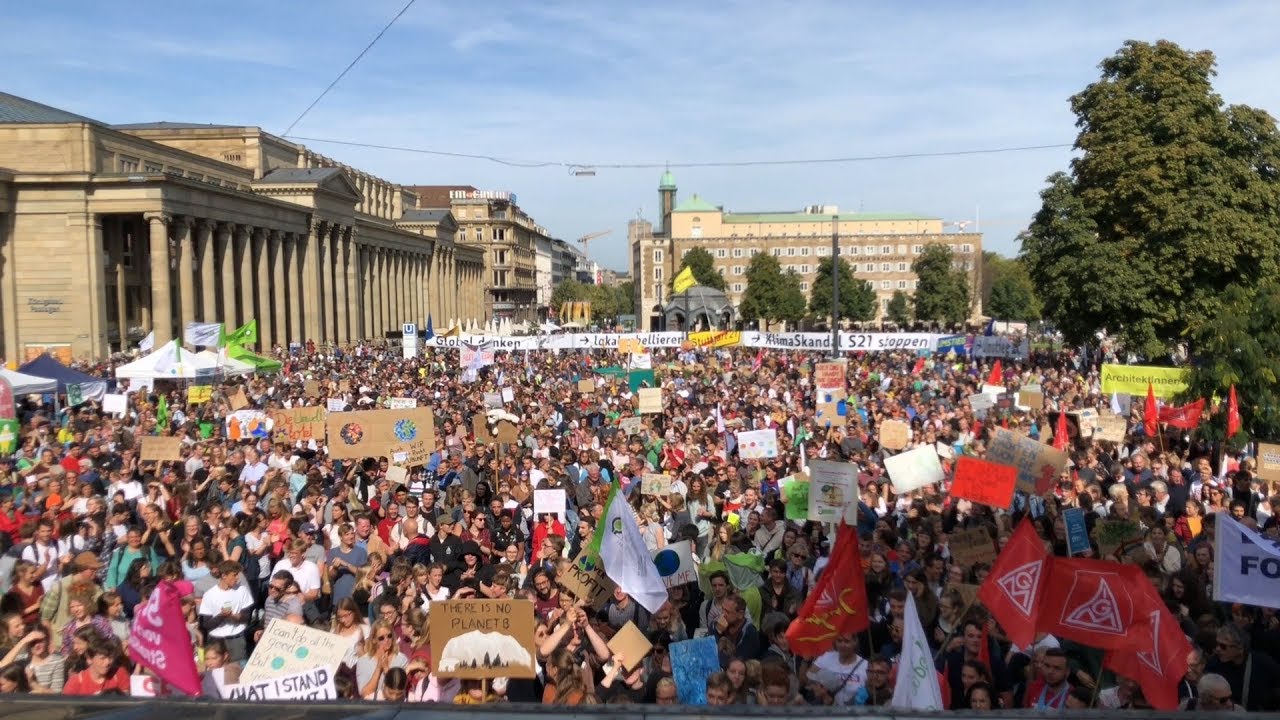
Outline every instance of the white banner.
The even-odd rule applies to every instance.
[[[582,350],[616,349],[622,339],[635,339],[646,349],[679,348],[689,339],[684,332],[616,333],[588,333],[509,337],[474,335],[463,335],[455,337],[437,336],[425,341],[425,347],[440,349],[482,348],[491,351]],[[880,352],[900,350],[919,351],[935,351],[942,335],[926,333],[866,333],[844,332],[840,334],[840,350],[851,352]],[[831,352],[831,333],[794,332],[788,333],[742,332],[740,347],[776,349],[799,349]]]
[[[1232,519],[1228,512],[1218,512],[1213,587],[1216,601],[1237,603],[1280,609],[1280,542],[1266,537]]]
[[[993,357],[1011,358],[1022,360],[1028,359],[1030,350],[1029,339],[1024,337],[1020,344],[1016,344],[1008,338],[999,336],[975,336],[972,352],[973,356],[978,358]]]
[[[227,685],[223,689],[223,698],[229,700],[259,701],[276,700],[328,700],[337,698],[334,677],[335,667],[327,666],[312,669],[297,673],[258,681]]]

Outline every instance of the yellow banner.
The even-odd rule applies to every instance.
[[[1122,393],[1137,397],[1145,397],[1149,383],[1156,397],[1169,399],[1187,389],[1190,371],[1183,368],[1173,368],[1108,364],[1103,364],[1101,373],[1102,393],[1108,395],[1115,393]]]
[[[199,404],[209,402],[212,397],[213,387],[209,385],[188,386],[187,399],[187,403],[191,405]]]
[[[737,346],[741,344],[741,331],[704,331],[689,333],[687,337],[689,344],[698,347],[709,347],[716,348]]]

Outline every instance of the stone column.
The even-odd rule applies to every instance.
[[[269,305],[274,316],[273,337],[267,340],[268,348],[276,345],[287,346],[288,342],[287,288],[285,282],[285,253],[283,245],[284,233],[278,230],[271,230],[267,240],[268,260],[270,279]]]
[[[310,340],[318,343],[322,341],[321,319],[318,302],[319,296],[319,275],[318,252],[319,238],[323,236],[327,223],[319,220],[311,222],[308,235],[303,242],[302,255],[302,285],[300,298],[303,316],[304,338],[303,342]]]
[[[155,344],[157,348],[173,339],[173,327],[170,261],[168,230],[169,216],[156,212],[151,212],[144,215],[149,227],[151,277],[151,306]]]
[[[221,283],[221,315],[216,319],[224,324],[229,332],[236,327],[237,311],[237,295],[235,291],[235,260],[234,237],[236,225],[232,223],[219,223],[216,232],[220,255]]]
[[[305,333],[303,313],[301,253],[302,249],[303,235],[296,233],[286,233],[284,245],[286,258],[285,270],[287,278],[286,285],[289,298],[290,325],[289,330],[289,343],[305,343]]]
[[[391,327],[393,312],[391,305],[392,285],[392,271],[394,260],[393,251],[389,249],[382,249],[380,275],[379,279],[381,294],[382,328],[381,337]]]
[[[332,233],[334,290],[333,301],[336,312],[336,330],[334,338],[339,345],[345,346],[350,343],[348,296],[348,259],[346,238],[348,229],[334,225]]]
[[[353,246],[356,253],[358,276],[358,290],[360,326],[358,336],[359,340],[366,340],[370,338],[372,331],[372,321],[371,298],[369,274],[369,256],[368,249],[361,244],[357,243]]]
[[[274,315],[271,303],[271,280],[269,262],[269,242],[272,231],[265,228],[256,228],[253,234],[253,244],[255,248],[255,277],[258,308],[258,350],[269,352],[273,348]]]
[[[325,343],[332,342],[334,338],[333,325],[332,273],[333,267],[330,239],[334,227],[333,223],[327,223],[316,237],[318,279],[317,284],[317,295],[314,300],[319,317],[320,336]]]
[[[216,297],[216,288],[217,278],[215,272],[213,235],[214,223],[207,219],[198,219],[195,223],[195,241],[198,258],[201,289],[201,297],[200,320],[207,322],[216,322],[220,320],[217,310]]]
[[[360,286],[356,239],[356,227],[348,226],[344,232],[342,240],[344,263],[346,278],[345,284],[346,290],[345,310],[348,320],[348,335],[346,339],[346,343],[355,343],[364,337],[362,326],[362,314],[359,309]]]
[[[371,330],[374,339],[381,339],[383,334],[383,316],[382,299],[383,283],[382,279],[383,261],[383,250],[379,247],[369,248],[370,256],[370,273],[372,321]]]
[[[414,314],[418,322],[424,322],[426,317],[423,301],[422,292],[423,288],[422,277],[422,259],[423,257],[421,253],[415,253],[413,257],[413,306]]]
[[[177,325],[180,335],[185,334],[186,324],[196,320],[195,307],[195,287],[196,279],[194,263],[194,242],[192,234],[194,218],[177,215],[171,223],[178,248],[178,263],[177,282],[179,286],[180,302],[180,311]]]
[[[121,352],[127,351],[129,347],[128,339],[127,288],[127,271],[123,260],[124,246],[124,239],[123,230],[118,221],[114,225],[114,235],[112,243],[112,256],[116,278],[116,309],[118,332]],[[0,223],[0,229],[4,225]]]
[[[253,255],[252,239],[254,228],[246,225],[239,225],[235,234],[235,244],[238,251],[239,269],[235,280],[238,284],[239,298],[239,317],[234,326],[239,327],[255,317],[254,296]]]

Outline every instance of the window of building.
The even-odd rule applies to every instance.
[[[881,263],[881,272],[886,272],[886,273],[891,271],[891,263]]]
[[[696,238],[702,238],[702,229],[696,226],[691,228],[691,237]]]
[[[899,280],[897,283],[897,289],[901,290],[905,290],[907,287],[907,281],[903,280]]]
[[[734,248],[731,255],[735,258],[739,258],[743,257],[743,248]]]
[[[885,280],[881,282],[881,289],[886,290],[891,289],[891,281]]]
[[[881,254],[886,255],[892,254],[893,250],[892,246],[888,245],[881,246]]]
[[[803,292],[807,292],[811,285],[807,282],[800,282],[800,290]]]
[[[830,249],[824,246],[820,246],[815,249],[815,254],[820,257],[825,257],[830,255]]]
[[[801,264],[799,271],[802,274],[808,274],[810,271],[810,264]]]
[[[972,245],[967,243],[960,246],[960,252],[966,254],[972,252]]]
[[[736,276],[740,276],[744,274],[744,267],[740,265],[735,265],[732,269],[732,273]]]
[[[759,251],[759,248],[751,248],[749,252],[749,257],[753,257],[757,255]]]
[[[500,228],[496,227],[492,229],[492,239],[495,241],[506,241],[505,228]]]
[[[653,270],[653,277],[655,281],[661,281],[663,278],[663,269],[660,267],[655,267]]]
[[[918,255],[923,252],[923,245],[918,244],[912,246],[912,254]]]
[[[732,291],[736,293],[741,293],[744,289],[743,283],[734,283],[732,286]]]
[[[806,246],[800,249],[800,252],[801,256],[809,256],[810,254],[810,248]]]
[[[656,265],[663,262],[663,250],[659,249],[653,249],[653,261]]]
[[[907,264],[903,262],[899,262],[897,266],[898,272],[907,272]]]
[[[852,255],[856,256],[860,254],[860,248],[856,246],[845,247],[846,254]]]
[[[781,257],[782,253],[782,248],[776,248],[776,246],[773,250],[773,255],[776,257]]]
[[[863,267],[865,273],[875,273],[875,263],[865,263]]]
[[[728,254],[727,250],[723,248],[718,248],[716,251],[716,258],[722,259],[727,258]]]
[[[869,256],[876,254],[876,250],[875,246],[865,246],[864,253]]]
[[[482,242],[484,238],[483,237],[483,229],[478,226],[475,230],[475,240],[478,242]]]
[[[891,300],[890,298],[881,298],[881,302],[882,312],[887,312],[889,304]]]

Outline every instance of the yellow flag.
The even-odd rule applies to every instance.
[[[690,267],[686,265],[676,277],[673,282],[673,294],[680,294],[697,285],[697,282]]]

